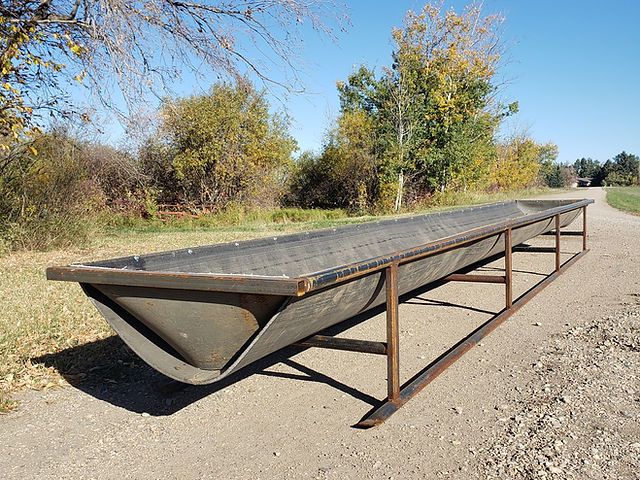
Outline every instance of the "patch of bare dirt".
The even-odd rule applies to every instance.
[[[636,306],[582,326],[577,326],[555,337],[532,367],[536,375],[521,393],[509,399],[511,407],[508,417],[500,419],[500,426],[493,432],[497,440],[487,453],[482,471],[486,478],[515,479],[545,478],[572,479],[640,479],[640,307]]]

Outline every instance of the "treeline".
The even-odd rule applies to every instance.
[[[546,164],[552,164],[557,151],[553,145],[539,145],[524,136],[504,142],[487,141],[482,147],[489,153],[477,153],[469,138],[466,144],[474,153],[463,167],[452,163],[446,186],[439,185],[438,171],[411,166],[409,159],[398,170],[387,152],[374,142],[373,120],[362,111],[344,112],[328,134],[326,143],[319,154],[306,152],[296,155],[296,143],[290,133],[286,116],[271,113],[266,96],[246,81],[235,84],[222,83],[214,85],[209,94],[164,101],[160,109],[158,127],[136,148],[119,148],[81,139],[82,135],[63,125],[37,135],[0,166],[0,238],[5,248],[44,248],[82,242],[93,234],[96,228],[129,218],[154,218],[165,204],[186,212],[199,214],[234,209],[271,209],[283,207],[320,208],[340,208],[351,214],[378,213],[398,210],[401,202],[406,208],[435,202],[442,191],[473,190],[505,190],[543,184],[540,174]],[[443,148],[460,150],[459,155],[471,155],[459,146],[445,143]]]
[[[572,164],[547,163],[541,166],[541,176],[547,186],[554,188],[576,185],[587,186],[631,186],[640,185],[640,157],[624,151],[603,163],[589,158],[579,158]]]
[[[578,177],[591,179],[591,185],[596,186],[627,186],[640,185],[640,157],[623,151],[617,155],[601,164],[599,161],[589,158],[581,158],[575,161],[573,167]]]
[[[517,103],[504,104],[497,101],[496,73],[500,62],[499,17],[482,17],[479,8],[471,7],[459,15],[427,5],[420,14],[408,13],[404,27],[393,31],[395,46],[390,64],[378,72],[363,65],[337,86],[341,109],[319,152],[298,152],[286,115],[272,111],[266,92],[256,89],[248,79],[214,84],[208,94],[164,100],[159,108],[156,125],[137,146],[116,148],[87,140],[68,126],[59,126],[14,145],[10,154],[0,157],[0,242],[7,248],[43,248],[81,241],[92,234],[94,226],[110,224],[120,218],[156,218],[159,206],[168,204],[196,214],[234,209],[269,209],[287,207],[344,209],[348,213],[382,213],[429,205],[450,192],[514,190],[534,186],[565,186],[574,181],[573,170],[555,163],[558,152],[554,143],[540,144],[523,134],[504,139],[499,136],[501,121],[518,110]],[[627,160],[620,158],[601,166],[604,183],[628,178]],[[591,164],[587,161],[575,171],[583,177]]]
[[[409,12],[404,27],[393,30],[394,50],[390,64],[378,72],[362,65],[344,82],[337,83],[341,109],[335,127],[329,132],[323,151],[317,155],[305,154],[296,166],[289,199],[293,203],[311,207],[337,207],[383,211],[398,210],[406,203],[413,204],[448,190],[497,190],[522,188],[538,183],[541,166],[554,161],[558,149],[552,144],[540,145],[523,135],[498,142],[498,130],[503,119],[519,110],[516,102],[506,105],[496,101],[497,87],[494,80],[501,58],[498,28],[501,19],[497,16],[482,17],[479,6],[469,7],[460,15],[428,5],[418,14]]]
[[[286,187],[296,143],[288,131],[288,124],[283,116],[270,113],[265,93],[257,91],[250,83],[242,81],[232,85],[225,83],[214,85],[210,94],[163,101],[158,116],[158,127],[135,149],[119,148],[79,139],[83,136],[64,125],[34,136],[32,141],[21,146],[0,165],[0,238],[7,248],[40,248],[74,242],[83,242],[97,226],[111,223],[119,217],[154,218],[160,205],[169,204],[197,212],[223,210],[231,205],[258,208],[273,208],[280,205]]]

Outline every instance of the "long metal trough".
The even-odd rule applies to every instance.
[[[387,303],[388,316],[398,296],[442,279],[505,283],[510,296],[510,278],[502,277],[473,279],[454,272],[507,251],[509,263],[513,247],[539,235],[555,231],[558,270],[560,229],[570,224],[583,211],[584,224],[583,233],[586,248],[586,206],[594,201],[586,200],[519,200],[290,235],[106,260],[47,269],[47,279],[78,282],[105,318],[131,349],[154,368],[172,378],[186,383],[201,384],[216,382],[255,361],[296,342],[307,342],[306,346],[323,346],[320,338],[313,335],[363,312]],[[341,348],[386,354],[397,340],[397,333],[388,330],[388,342],[381,347]],[[398,385],[390,387],[390,398],[398,392]]]

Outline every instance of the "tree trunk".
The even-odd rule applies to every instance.
[[[394,208],[394,211],[397,212],[399,211],[402,205],[403,188],[404,180],[403,173],[401,170],[398,176],[398,184],[397,191]]]

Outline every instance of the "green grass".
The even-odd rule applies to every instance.
[[[608,187],[606,197],[607,201],[612,207],[635,214],[640,215],[640,187]]]
[[[268,229],[274,231],[326,228],[342,224],[359,223],[380,218],[379,216],[365,215],[358,216],[341,209],[315,209],[285,208],[265,210],[245,208],[241,206],[233,206],[221,212],[200,215],[198,218],[165,216],[148,219],[123,215],[111,215],[101,221],[109,234],[134,233],[175,233],[192,231],[245,232],[258,232]],[[410,209],[401,212],[405,214],[450,208],[458,206],[473,205],[533,196],[551,192],[552,190],[535,188],[514,192],[483,193],[479,192],[452,192],[438,193]]]
[[[258,212],[247,211],[211,216],[201,220],[176,220],[168,222],[135,220],[127,224],[121,219],[114,221],[105,233],[92,238],[87,247],[70,247],[42,252],[20,251],[0,255],[0,383],[0,413],[15,408],[14,393],[24,389],[42,389],[64,386],[66,382],[54,366],[47,366],[37,358],[95,342],[95,348],[85,350],[84,357],[70,354],[64,359],[66,378],[71,373],[81,379],[91,370],[108,368],[115,362],[128,361],[122,356],[114,355],[112,342],[98,342],[114,334],[76,284],[46,281],[44,271],[47,266],[56,265],[224,242],[269,236],[368,221],[380,218],[372,216],[349,217],[341,210],[315,210],[283,209],[274,211]],[[448,195],[434,199],[430,207],[449,208],[452,204],[465,205],[483,203],[550,192],[537,190],[505,194],[468,194]],[[428,209],[424,206],[419,211]]]
[[[339,209],[331,209],[327,210],[315,209],[285,208],[266,210],[237,207],[231,207],[221,212],[200,215],[198,218],[165,216],[151,219],[145,219],[120,215],[110,216],[105,222],[109,231],[124,232],[146,232],[150,233],[161,232],[201,231],[215,229],[233,231],[240,228],[246,231],[254,231],[268,226],[285,229],[291,224],[307,223],[330,224],[334,221],[351,218],[346,211]]]

